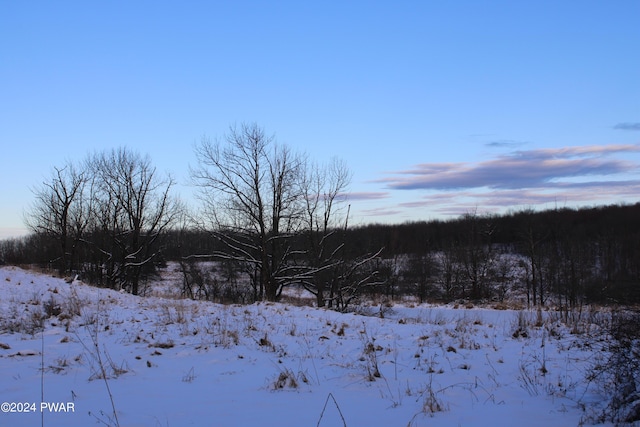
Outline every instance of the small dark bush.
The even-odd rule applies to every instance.
[[[640,312],[625,312],[612,313],[611,325],[609,333],[611,338],[606,349],[608,356],[593,366],[590,376],[590,380],[595,380],[605,394],[612,397],[609,404],[600,417],[600,421],[611,421],[615,423],[632,423],[640,421]]]

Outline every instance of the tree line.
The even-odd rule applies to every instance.
[[[91,154],[81,162],[54,167],[50,177],[34,190],[34,201],[24,218],[31,232],[27,237],[0,242],[0,257],[5,263],[34,264],[56,269],[60,275],[80,274],[84,281],[141,295],[147,282],[166,261],[177,261],[182,277],[181,290],[186,297],[239,302],[280,299],[286,287],[299,286],[314,294],[316,305],[344,310],[363,295],[383,295],[389,298],[416,297],[421,301],[498,301],[515,298],[530,306],[572,307],[587,302],[634,304],[640,301],[640,203],[577,209],[525,210],[499,215],[480,215],[473,211],[453,220],[350,226],[347,193],[351,175],[345,163],[335,158],[322,165],[276,141],[256,124],[233,125],[221,139],[204,138],[195,147],[197,165],[190,170],[191,184],[197,187],[201,207],[195,212],[188,210],[173,192],[174,179],[157,171],[148,158],[125,148]]]
[[[426,298],[450,301],[457,299],[500,301],[508,297],[518,298],[530,306],[547,306],[574,307],[584,303],[638,304],[640,300],[640,202],[632,205],[612,205],[576,209],[562,208],[537,212],[529,209],[498,215],[481,215],[471,212],[449,221],[416,222],[397,225],[371,225],[353,230],[353,241],[385,247],[385,257],[391,277],[399,283],[398,289]]]

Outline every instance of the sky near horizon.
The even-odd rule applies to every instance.
[[[3,163],[0,169],[0,238],[24,232],[23,214],[34,200],[32,191],[49,178],[54,167],[82,160],[91,153],[124,146],[150,157],[156,167],[177,179],[176,192],[189,202],[194,189],[188,186],[188,167],[197,163],[193,147],[203,136],[219,138],[235,123],[256,122],[281,142],[320,161],[336,156],[344,159],[354,175],[350,189],[352,224],[440,219],[468,212],[495,213],[523,209],[640,202],[640,54],[640,1],[419,1],[362,1],[340,2],[260,1],[0,2],[0,140]]]

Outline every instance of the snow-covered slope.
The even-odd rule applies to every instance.
[[[584,380],[593,356],[582,335],[575,335],[545,312],[541,323],[537,313],[425,306],[384,309],[384,317],[337,313],[321,309],[262,303],[245,306],[227,306],[186,300],[136,297],[11,267],[0,268],[0,400],[3,404],[0,425],[19,426],[78,426],[101,425],[146,426],[479,426],[574,426],[602,406],[602,397]],[[584,328],[597,331],[597,325],[583,324]]]

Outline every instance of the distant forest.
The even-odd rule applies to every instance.
[[[614,205],[575,209],[566,208],[541,211],[525,210],[499,215],[466,214],[456,219],[388,225],[384,224],[337,228],[323,234],[326,239],[333,237],[332,252],[341,251],[330,263],[306,273],[301,268],[310,266],[308,237],[304,233],[289,237],[287,251],[298,254],[287,259],[290,274],[279,275],[280,291],[288,286],[304,286],[318,297],[317,304],[345,310],[364,296],[379,296],[395,299],[411,296],[421,301],[440,302],[463,301],[499,303],[507,300],[520,302],[529,306],[575,307],[587,303],[632,305],[640,303],[640,202],[633,205]],[[145,263],[140,275],[142,283],[154,278],[154,274],[169,261],[174,261],[182,273],[181,289],[186,297],[228,302],[250,302],[266,298],[259,291],[251,261],[232,256],[228,250],[234,239],[222,239],[215,233],[198,228],[174,228],[166,228],[152,238],[149,253],[155,254],[153,263]],[[84,280],[100,286],[117,287],[114,281],[104,280],[108,269],[118,269],[118,261],[108,266],[107,259],[118,259],[111,253],[106,257],[104,247],[96,252],[94,242],[107,237],[96,230],[66,245],[66,251],[74,257],[61,267],[59,236],[43,232],[0,242],[0,259],[2,263],[18,265],[35,265],[68,274],[80,274]]]

